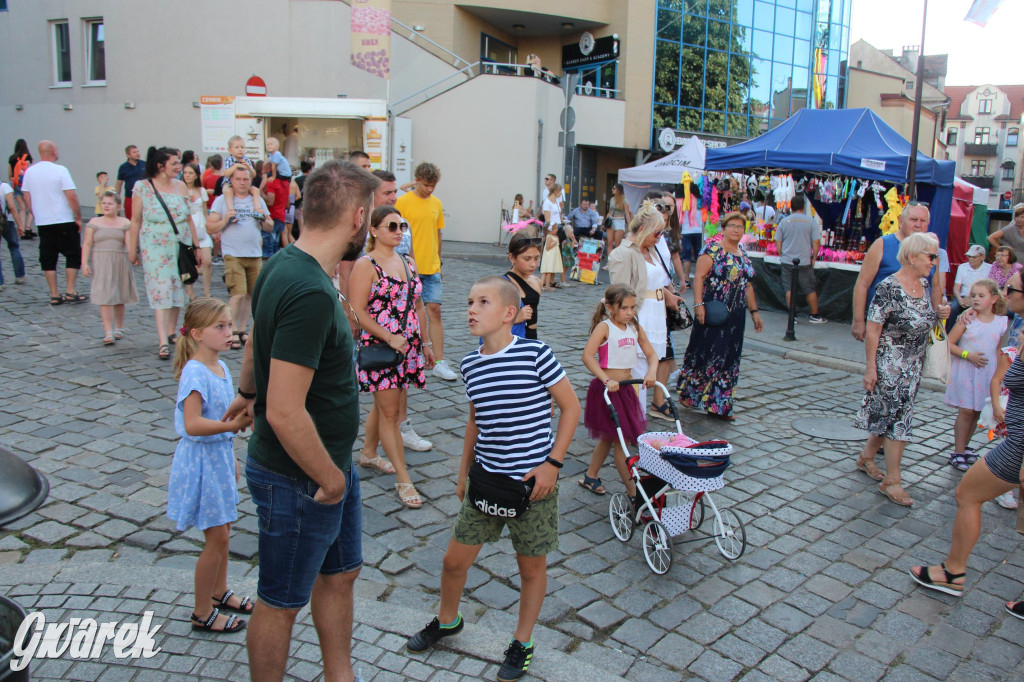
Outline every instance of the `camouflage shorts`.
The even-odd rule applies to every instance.
[[[529,509],[520,518],[508,519],[487,515],[472,506],[469,495],[465,495],[464,500],[453,529],[452,538],[459,543],[473,546],[496,541],[500,538],[503,528],[508,526],[514,551],[519,555],[530,557],[544,556],[558,549],[558,484],[555,489],[547,498],[531,502]]]

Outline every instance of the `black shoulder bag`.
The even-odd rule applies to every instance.
[[[535,483],[535,479],[525,481],[501,474],[488,472],[475,460],[468,473],[468,494],[471,504],[485,515],[506,518],[516,518],[522,516],[530,507],[530,499]]]
[[[668,331],[682,331],[692,326],[693,322],[692,314],[686,305],[682,297],[680,295],[678,305],[678,310],[674,310],[666,305],[666,325]],[[672,281],[672,276],[665,263],[660,253],[656,247],[651,248],[656,253],[663,268]]]
[[[181,240],[180,235],[172,215],[158,190],[151,179],[147,179],[155,195],[165,212],[176,237],[178,245],[177,263],[180,278],[183,284],[187,285],[195,283],[198,279],[198,266],[194,246],[185,244]]]
[[[397,366],[406,356],[380,340],[367,345],[361,345],[357,351],[357,364],[363,371],[378,371]],[[413,303],[413,284],[411,280],[411,274],[403,256],[402,261],[407,277],[408,287],[407,305],[401,320],[399,328],[400,332],[404,332],[409,313]]]

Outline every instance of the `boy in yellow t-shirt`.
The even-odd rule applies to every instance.
[[[101,171],[96,174],[97,185],[94,189],[95,198],[96,196],[95,211],[97,216],[102,215],[100,204],[100,200],[103,194],[108,191],[115,191],[114,187],[108,185],[108,175],[106,171]]]
[[[422,297],[426,307],[430,340],[436,361],[433,371],[435,376],[448,381],[456,381],[457,375],[444,359],[444,342],[441,315],[442,294],[441,255],[441,231],[444,227],[443,205],[433,193],[440,178],[440,170],[436,165],[424,162],[419,164],[414,171],[416,183],[413,190],[398,198],[395,207],[409,224],[412,237],[412,249],[410,254],[416,262],[423,288]]]

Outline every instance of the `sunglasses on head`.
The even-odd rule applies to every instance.
[[[392,232],[400,231],[404,233],[408,231],[409,227],[408,223],[405,220],[400,222],[390,222],[381,224],[378,229],[385,228]]]
[[[929,203],[924,201],[912,200],[907,202],[906,206],[918,206],[929,207]]]

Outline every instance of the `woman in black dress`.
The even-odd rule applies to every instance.
[[[8,172],[7,176],[14,191],[13,206],[10,211],[15,214],[16,224],[21,225],[23,230],[22,239],[31,239],[35,237],[35,233],[31,230],[30,215],[27,205],[22,195],[20,180],[15,178],[15,169],[19,160],[23,159],[30,165],[34,162],[25,139],[18,139],[15,144],[13,154],[9,157]]]

